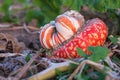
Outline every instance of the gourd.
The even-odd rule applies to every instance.
[[[86,22],[85,21],[84,17],[78,12],[71,10],[72,11],[68,11],[58,16],[55,20],[56,21],[52,21],[44,26],[43,27],[40,32],[40,42],[43,47],[49,49],[54,49],[53,53],[55,57],[64,58],[75,58],[80,57],[77,52],[76,49],[77,47],[82,49],[86,54],[90,54],[91,53],[87,51],[88,46],[94,46],[103,45],[105,41],[108,34],[108,30],[106,25],[103,21],[98,18],[92,19]]]

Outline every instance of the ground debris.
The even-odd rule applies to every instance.
[[[26,64],[26,62],[24,58],[25,57],[19,56],[15,57],[7,57],[2,60],[0,64],[0,75],[3,76],[7,77],[8,76],[10,72],[15,71],[21,67],[25,64]]]
[[[29,48],[35,50],[39,50],[40,48],[39,37],[39,33],[37,32],[41,29],[35,27],[29,26],[14,26],[10,27],[4,27],[0,28],[0,32],[6,34],[6,33],[10,35],[13,35],[11,36],[15,38],[19,41],[17,42],[23,42],[27,48]]]
[[[5,33],[0,33],[0,52],[3,53],[9,52],[14,53],[19,53],[23,51],[24,48],[25,50],[25,44],[21,42],[18,42],[18,40],[16,38],[9,34]]]

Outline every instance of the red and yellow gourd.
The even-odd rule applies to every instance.
[[[53,51],[55,57],[64,58],[75,58],[80,57],[77,52],[76,49],[76,47],[78,47],[82,49],[86,54],[90,54],[89,53],[87,50],[88,46],[94,46],[103,45],[105,41],[108,34],[108,30],[105,23],[101,20],[97,18],[93,19],[90,20],[85,23],[84,17],[79,13],[75,11],[71,10],[72,11],[68,11],[63,14],[58,16],[55,20],[49,23],[44,26],[43,27],[40,32],[40,42],[43,47],[49,49],[54,49],[54,53]]]

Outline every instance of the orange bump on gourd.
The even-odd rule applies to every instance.
[[[77,52],[76,49],[78,47],[82,49],[86,54],[90,54],[87,49],[89,45],[90,46],[94,46],[103,45],[105,41],[108,34],[108,30],[105,23],[101,20],[97,18],[93,19],[90,20],[85,23],[84,22],[84,17],[80,14],[78,12],[72,11],[68,11],[63,14],[58,16],[55,20],[55,21],[50,22],[50,23],[45,25],[40,32],[40,41],[41,45],[45,48],[51,49],[55,49],[53,53],[55,57],[62,58],[75,58],[80,57]],[[63,44],[65,45],[60,45],[67,40],[69,40]]]
[[[62,34],[62,37],[58,37],[62,40],[62,42],[69,39],[76,33],[79,28],[81,28],[84,23],[84,19],[82,15],[80,13],[73,11],[67,11],[69,12],[65,12],[64,14],[58,16],[55,21],[56,23],[55,22],[56,28],[56,29],[61,36]],[[63,40],[62,38],[63,36]]]

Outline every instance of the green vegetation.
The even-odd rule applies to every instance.
[[[0,7],[0,12],[4,14],[4,17],[3,15],[1,21],[4,22],[11,22],[20,23],[21,20],[25,21],[23,22],[28,22],[28,24],[31,20],[36,19],[38,20],[38,25],[40,26],[45,24],[51,21],[52,20],[54,20],[56,16],[62,13],[67,10],[71,9],[75,10],[80,11],[82,6],[86,5],[86,6],[90,7],[91,10],[104,13],[108,12],[107,13],[108,17],[112,19],[117,19],[120,23],[120,14],[117,13],[117,10],[120,6],[120,1],[118,0],[73,0],[75,1],[71,0],[20,0],[16,1],[16,4],[18,4],[22,5],[22,8],[20,9],[10,9],[11,6],[15,4],[14,0],[3,0],[3,2]],[[22,17],[17,14],[17,13],[20,12],[24,12],[24,16],[21,18]]]

